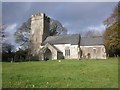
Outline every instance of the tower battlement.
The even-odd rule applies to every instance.
[[[49,22],[50,22],[50,18],[49,17],[44,14],[46,13],[39,13],[37,14],[33,14],[31,17],[32,22],[33,21],[39,19],[43,19]]]
[[[38,14],[34,14],[30,17],[33,17],[45,15],[44,13],[36,13]]]

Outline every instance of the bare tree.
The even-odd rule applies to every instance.
[[[84,36],[87,37],[91,37],[102,36],[99,31],[94,30],[90,30],[86,32]]]

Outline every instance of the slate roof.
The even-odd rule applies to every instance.
[[[48,43],[53,44],[67,44],[78,45],[80,38],[80,34],[68,34],[66,35],[54,36],[50,36],[46,38],[46,40],[42,43],[44,44]]]
[[[104,44],[102,36],[97,36],[99,37],[81,37],[80,46],[84,46],[97,45],[104,45]]]

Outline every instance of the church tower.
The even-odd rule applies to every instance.
[[[36,58],[34,59],[40,59],[38,58],[39,56],[39,50],[40,52],[42,42],[49,36],[49,28],[50,18],[48,17],[43,13],[39,13],[39,14],[32,15],[31,18],[31,24],[30,39],[30,48],[29,46],[30,50],[30,54],[33,55],[31,56]]]

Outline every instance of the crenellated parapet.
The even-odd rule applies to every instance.
[[[31,18],[32,21],[36,20],[43,19],[48,22],[50,22],[50,18],[49,17],[44,14],[46,13],[39,13],[37,14],[33,14],[31,17]]]

